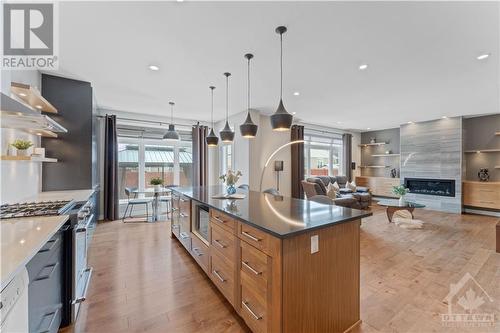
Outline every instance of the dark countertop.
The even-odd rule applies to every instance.
[[[247,191],[238,189],[238,193],[243,193],[248,196],[244,199],[237,200],[215,199],[211,197],[223,193],[226,189],[222,186],[207,186],[205,187],[182,187],[172,188],[173,191],[184,195],[192,199],[206,204],[210,207],[224,212],[238,220],[253,226],[280,238],[284,238],[304,232],[329,226],[339,223],[343,223],[370,216],[371,212],[353,209],[332,205],[325,205],[310,201],[286,197],[276,198],[271,195],[253,191]]]

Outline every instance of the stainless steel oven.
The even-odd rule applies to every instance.
[[[209,229],[209,222],[210,218],[209,213],[209,207],[193,200],[192,203],[192,232],[198,236],[203,239],[208,243],[209,241],[208,231]]]

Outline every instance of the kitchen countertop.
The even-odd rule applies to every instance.
[[[238,193],[247,194],[246,198],[238,200],[215,199],[211,197],[225,192],[223,186],[204,186],[202,187],[185,187],[171,188],[175,192],[180,193],[194,200],[204,203],[212,208],[222,211],[239,220],[280,238],[284,238],[304,232],[329,226],[334,224],[343,223],[371,216],[371,212],[347,208],[341,206],[320,204],[315,202],[287,197],[276,198],[272,195],[253,191],[246,191],[238,189]]]
[[[34,256],[55,233],[62,227],[69,217],[68,215],[60,215],[58,216],[51,216],[29,217],[10,219],[5,219],[0,221],[1,246],[1,269],[0,274],[1,278],[0,285],[0,290],[4,288],[11,280]]]
[[[90,196],[95,192],[95,189],[85,189],[83,190],[71,190],[55,191],[51,191],[41,192],[34,196],[26,199],[25,201],[41,201],[62,200],[74,200],[77,202],[83,201],[87,201]]]

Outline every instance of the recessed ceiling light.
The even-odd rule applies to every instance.
[[[342,122],[340,121],[335,122],[338,124],[342,124]]]
[[[440,118],[444,119],[449,118],[447,116],[443,116]]]
[[[149,65],[149,66],[148,68],[153,71],[158,71],[160,68],[158,66],[154,65]]]
[[[368,68],[368,64],[362,64],[359,66],[359,70],[366,70]]]
[[[477,55],[477,60],[482,60],[486,59],[491,55],[489,54],[482,54],[478,56]]]
[[[175,0],[178,2],[183,2],[185,0]]]
[[[34,106],[38,109],[42,109],[42,106],[40,105],[36,105]]]
[[[368,130],[372,129],[368,127],[367,130]]]
[[[413,122],[412,121],[408,121],[407,124],[413,124]]]
[[[297,112],[292,112],[293,115],[297,114],[295,113]]]
[[[22,93],[17,94],[22,97],[26,97],[27,95],[26,94],[21,92]]]
[[[294,92],[293,95],[295,96],[299,96],[300,94],[300,92]]]

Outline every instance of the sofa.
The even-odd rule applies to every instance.
[[[332,177],[328,176],[317,176],[308,178],[302,181],[302,185],[304,192],[308,198],[318,195],[327,196],[327,188],[330,183],[337,182],[340,188],[340,193],[338,197],[333,199],[332,200],[335,205],[357,209],[368,209],[371,204],[372,197],[367,187],[357,187],[355,192],[345,187],[348,178],[344,176],[336,176]]]

